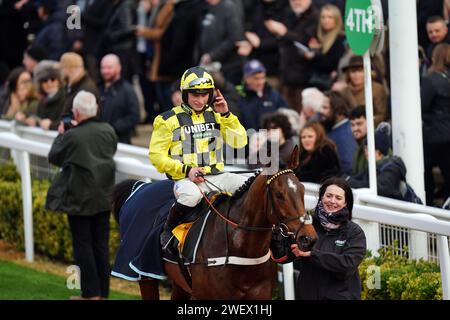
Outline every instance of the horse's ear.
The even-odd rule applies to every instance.
[[[289,168],[292,169],[296,169],[299,165],[299,149],[297,145],[296,145],[291,155],[290,160]]]

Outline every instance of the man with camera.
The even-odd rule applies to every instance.
[[[67,118],[59,123],[58,130],[60,134],[55,138],[48,156],[49,162],[61,168],[53,180],[47,194],[46,209],[67,213],[72,237],[74,261],[80,269],[81,297],[72,297],[76,299],[92,299],[96,300],[108,297],[109,289],[109,231],[110,203],[108,199],[108,195],[115,179],[115,164],[113,159],[117,146],[117,137],[114,130],[109,124],[100,122],[96,118],[98,107],[95,95],[86,91],[81,91],[74,97],[72,109],[73,119]]]

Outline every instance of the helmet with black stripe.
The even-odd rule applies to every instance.
[[[214,97],[214,81],[212,77],[204,68],[198,67],[192,67],[185,71],[181,79],[180,85],[180,89],[182,94],[182,99],[185,104],[188,105],[188,94],[189,92],[198,94],[207,93],[209,94],[207,105],[212,105]]]

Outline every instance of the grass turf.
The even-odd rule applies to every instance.
[[[71,290],[66,287],[66,279],[62,277],[48,273],[39,272],[29,268],[24,267],[8,261],[0,261],[0,300],[68,300],[70,296],[80,295],[80,290]],[[109,298],[111,300],[131,300],[140,299],[140,297],[111,291]]]

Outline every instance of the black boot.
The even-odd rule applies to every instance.
[[[160,239],[162,247],[165,248],[170,240],[171,240],[173,236],[172,231],[177,225],[184,213],[180,208],[180,204],[176,203],[171,207],[171,208],[168,216],[162,231]]]

